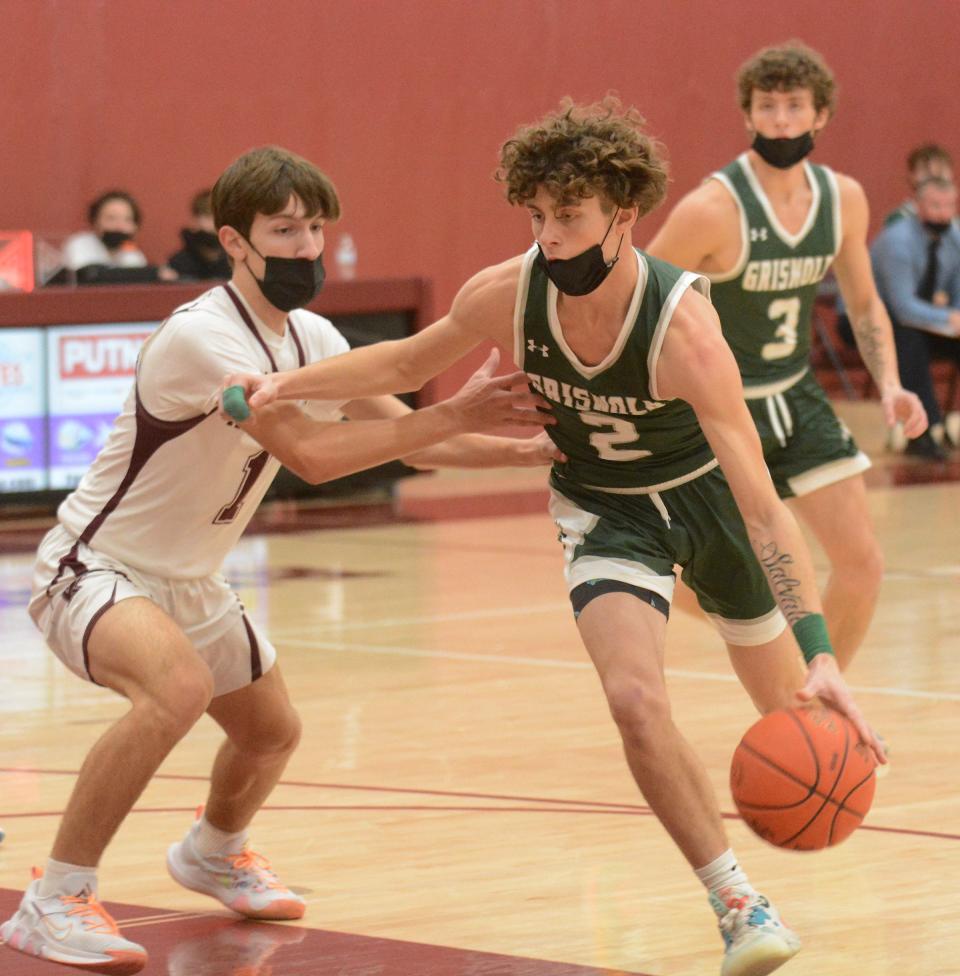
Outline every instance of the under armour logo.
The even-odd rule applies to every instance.
[[[760,228],[750,228],[750,238],[751,242],[762,241],[766,241],[768,237],[768,231],[766,227]]]
[[[527,340],[527,350],[530,352],[534,352],[538,350],[541,352],[543,358],[548,358],[548,347],[545,345],[539,345],[532,339]]]

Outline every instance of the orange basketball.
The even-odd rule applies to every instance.
[[[745,733],[733,756],[730,777],[732,795],[744,822],[761,838],[778,847],[802,850],[817,850],[840,843],[854,831],[870,809],[875,790],[874,757],[860,741],[854,726],[841,714],[821,705],[777,711],[762,718]]]

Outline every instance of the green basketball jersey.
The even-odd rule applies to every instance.
[[[676,306],[685,290],[692,286],[709,298],[708,281],[636,250],[639,263],[638,282],[618,338],[609,353],[599,365],[584,365],[570,348],[563,335],[557,311],[558,291],[535,261],[536,246],[524,258],[514,319],[515,361],[528,375],[531,386],[551,403],[558,423],[546,429],[569,460],[553,466],[559,488],[565,479],[585,488],[632,492],[658,490],[675,481],[683,482],[717,464],[692,408],[684,400],[660,398],[656,388],[656,369],[659,353]]]
[[[803,163],[813,198],[806,223],[795,236],[783,229],[744,153],[721,171],[711,174],[732,194],[740,212],[741,254],[734,269],[723,275],[710,274],[712,300],[721,319],[724,335],[734,352],[746,387],[776,383],[804,371],[808,366],[811,336],[810,319],[817,286],[830,266],[842,239],[839,197],[835,175],[826,167]]]

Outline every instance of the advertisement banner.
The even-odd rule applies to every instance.
[[[0,491],[14,492],[40,490],[48,487],[46,464],[45,382],[44,343],[43,331],[38,328],[0,329]]]
[[[51,488],[73,488],[106,441],[134,381],[137,356],[143,343],[160,322],[60,326],[47,329],[49,437],[49,475]]]

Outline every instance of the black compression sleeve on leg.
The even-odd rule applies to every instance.
[[[648,604],[669,619],[670,604],[663,596],[648,589],[617,580],[609,579],[596,579],[576,586],[570,593],[570,598],[575,618],[579,616],[583,609],[594,599],[605,594],[615,592],[623,592],[633,596]]]

